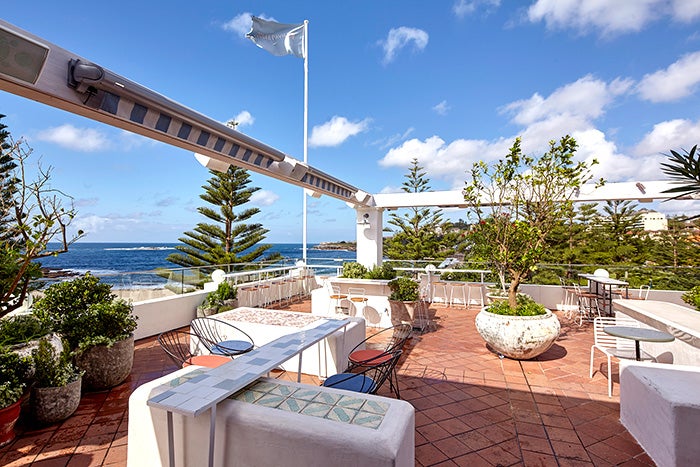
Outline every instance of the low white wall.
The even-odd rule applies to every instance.
[[[196,291],[189,293],[148,300],[134,303],[134,314],[137,318],[137,328],[134,333],[135,340],[160,334],[162,332],[186,326],[196,317],[196,307],[203,302],[208,292],[204,291]]]

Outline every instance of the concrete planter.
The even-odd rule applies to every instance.
[[[74,381],[62,387],[48,387],[44,388],[34,387],[31,392],[31,405],[34,417],[40,424],[52,424],[64,420],[72,415],[80,404],[82,378],[79,378]]]
[[[535,316],[512,316],[495,314],[488,312],[488,307],[484,307],[477,315],[475,319],[476,328],[481,336],[493,350],[507,357],[520,360],[534,358],[548,350],[557,338],[560,330],[560,324],[557,317],[548,310],[546,314]]]
[[[134,345],[134,338],[133,335],[128,338],[121,341],[117,342],[111,346],[103,345],[97,345],[90,348],[85,351],[76,358],[76,366],[85,372],[83,376],[83,387],[95,390],[110,388],[119,384],[125,380],[129,375],[131,371],[133,363]]]
[[[391,321],[392,325],[395,325],[403,323],[413,323],[415,313],[414,313],[416,302],[410,301],[401,301],[389,300],[391,316]]]

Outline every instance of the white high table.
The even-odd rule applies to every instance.
[[[628,289],[629,283],[627,282],[603,276],[597,276],[593,274],[578,274],[579,277],[587,279],[589,282],[589,289],[592,282],[594,285],[594,290],[590,290],[603,299],[603,303],[607,303],[606,309],[608,314],[612,313],[612,286],[623,287],[626,289],[625,298],[628,298]],[[599,289],[599,285],[602,286],[602,294]]]
[[[247,386],[294,356],[299,355],[299,378],[301,373],[301,353],[308,348],[349,324],[351,320],[323,319],[317,326],[281,337],[259,348],[238,357],[230,362],[216,368],[211,369],[194,378],[174,387],[167,386],[166,390],[148,400],[148,406],[165,410],[167,414],[169,465],[174,467],[173,412],[192,417],[197,416],[210,409],[209,467],[213,467],[216,412],[216,407],[218,403]]]

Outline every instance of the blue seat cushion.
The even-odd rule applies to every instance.
[[[248,341],[238,340],[226,340],[214,345],[211,350],[211,353],[217,355],[235,355],[243,353],[250,351],[253,347],[252,343]]]
[[[373,388],[375,383],[373,379],[363,374],[341,373],[329,377],[324,381],[323,386],[330,387],[364,393],[369,393]]]

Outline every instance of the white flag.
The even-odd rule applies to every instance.
[[[304,24],[286,24],[269,21],[252,16],[252,29],[246,36],[259,47],[277,56],[282,56],[292,54],[301,58],[305,57],[304,41],[305,31]]]

